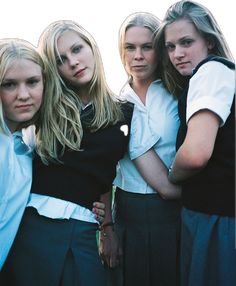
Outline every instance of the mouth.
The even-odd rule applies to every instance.
[[[16,109],[28,109],[32,107],[34,105],[32,104],[23,104],[25,105],[21,104],[23,105],[18,105],[17,104]]]
[[[131,69],[137,69],[135,70],[144,69],[147,67],[144,65],[136,65],[131,67],[133,68]]]
[[[84,68],[79,70],[72,76],[76,77],[81,76],[86,69],[87,68]]]
[[[176,63],[175,67],[176,66],[178,68],[182,68],[188,64],[190,63],[188,62],[179,62],[181,63]]]

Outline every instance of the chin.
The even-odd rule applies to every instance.
[[[192,73],[192,71],[184,70],[178,70],[179,73],[183,76],[190,76]]]

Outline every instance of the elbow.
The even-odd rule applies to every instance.
[[[188,163],[190,169],[199,170],[205,167],[207,164],[211,156],[209,154],[202,152],[195,152],[195,153],[190,155],[187,159]]]

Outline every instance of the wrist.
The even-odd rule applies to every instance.
[[[114,231],[114,222],[110,221],[109,221],[107,222],[106,222],[100,225],[99,228],[100,233],[100,237],[103,236],[101,237],[106,237],[108,236],[108,232],[113,231]]]
[[[178,180],[176,180],[176,179],[173,175],[172,169],[172,165],[171,165],[168,170],[168,180],[173,184],[177,184],[175,185],[179,184]]]

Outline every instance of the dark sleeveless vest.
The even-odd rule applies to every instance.
[[[184,207],[188,209],[209,214],[215,214],[225,216],[235,216],[235,96],[231,108],[231,112],[224,125],[218,130],[213,153],[206,167],[197,174],[186,180],[183,184],[182,198]],[[185,138],[187,130],[186,117],[186,106],[188,87],[187,87],[180,99],[178,105],[180,120],[180,127],[177,138],[176,146],[177,150],[182,144]],[[211,55],[199,64],[195,69],[193,74],[195,74],[202,65],[209,61],[217,61],[223,63],[231,69],[235,69],[235,65],[227,59]]]

